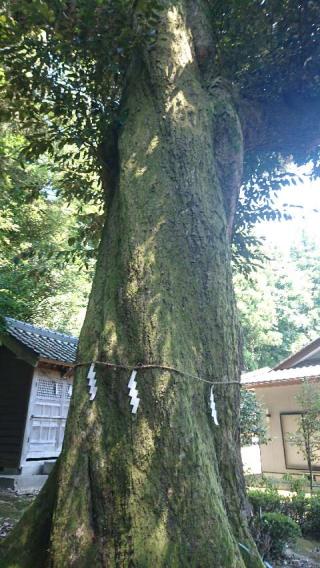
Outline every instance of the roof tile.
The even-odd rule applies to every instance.
[[[70,364],[75,363],[78,340],[76,337],[36,326],[7,317],[6,316],[5,320],[8,333],[24,345],[34,351],[40,358],[49,359],[59,362],[64,362]]]

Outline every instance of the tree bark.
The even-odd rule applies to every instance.
[[[161,567],[257,567],[262,565],[248,531],[239,441],[239,385],[228,382],[239,379],[238,356],[238,329],[233,296],[229,253],[228,224],[232,207],[224,192],[224,170],[226,175],[226,191],[237,194],[242,161],[242,131],[230,94],[221,87],[210,89],[204,80],[188,19],[191,2],[168,3],[161,15],[155,47],[138,54],[130,71],[123,106],[124,124],[118,138],[119,175],[112,192],[85,323],[80,338],[78,362],[89,364],[77,368],[64,446],[59,465],[53,517],[43,530],[45,556],[37,560],[34,552],[32,567]],[[151,363],[172,366],[204,379],[225,381],[214,388],[219,424],[215,426],[211,418],[209,404],[210,384],[159,369],[138,370],[137,385],[141,402],[136,415],[131,414],[128,392],[129,372],[97,365],[97,397],[90,403],[86,376],[90,362],[95,360],[132,365]],[[19,525],[3,548],[1,566],[31,567],[21,554],[21,529]],[[40,508],[41,496],[34,506]]]

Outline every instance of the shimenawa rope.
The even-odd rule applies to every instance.
[[[145,364],[139,363],[135,365],[117,364],[109,362],[104,362],[95,360],[97,361],[83,362],[75,364],[73,368],[89,366],[92,364],[106,367],[115,369],[131,371],[135,370],[138,371],[152,369],[158,369],[170,372],[196,380],[212,385],[222,385],[226,386],[231,385],[236,385],[241,386],[240,382],[235,380],[229,381],[221,380],[217,381],[209,380],[203,378],[192,374],[177,368],[165,365],[155,364]]]

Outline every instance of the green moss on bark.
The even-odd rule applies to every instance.
[[[123,104],[127,119],[119,136],[119,179],[109,209],[86,319],[80,338],[78,361],[101,360],[135,365],[140,362],[171,365],[205,378],[225,379],[226,385],[215,388],[220,427],[213,426],[209,408],[209,385],[158,370],[139,371],[137,378],[141,402],[137,416],[131,415],[127,387],[129,373],[97,367],[97,396],[93,404],[89,402],[85,368],[78,368],[59,473],[48,557],[53,568],[94,566],[150,568],[153,564],[158,567],[237,568],[262,566],[246,525],[244,491],[238,442],[238,387],[226,384],[238,377],[238,336],[231,281],[226,212],[222,182],[218,173],[214,107],[223,103],[203,85],[195,57],[192,36],[186,23],[185,2],[168,3],[161,17],[155,49],[140,56],[132,70]],[[226,128],[237,131],[237,141],[229,144],[230,160],[241,159],[241,134],[235,110],[231,111],[229,97]],[[253,549],[250,559],[244,561],[238,546],[239,541]],[[228,135],[224,141],[223,160],[227,160]],[[17,568],[26,568],[20,561],[17,546],[16,551]]]

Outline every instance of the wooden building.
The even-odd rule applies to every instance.
[[[265,408],[269,442],[260,446],[261,462],[261,472],[275,478],[281,478],[285,474],[298,475],[307,474],[308,470],[306,460],[296,446],[289,441],[290,434],[295,433],[300,423],[302,410],[297,399],[302,383],[307,381],[313,384],[316,388],[320,389],[320,337],[281,362],[272,369],[266,368],[246,373],[242,377],[242,383],[244,387],[255,391],[258,399]],[[315,481],[320,483],[320,451],[319,456],[313,465]]]
[[[6,331],[0,335],[0,474],[42,474],[46,462],[55,461],[61,451],[66,421],[72,389],[72,376],[69,371],[75,360],[77,345],[77,338],[5,317]]]

